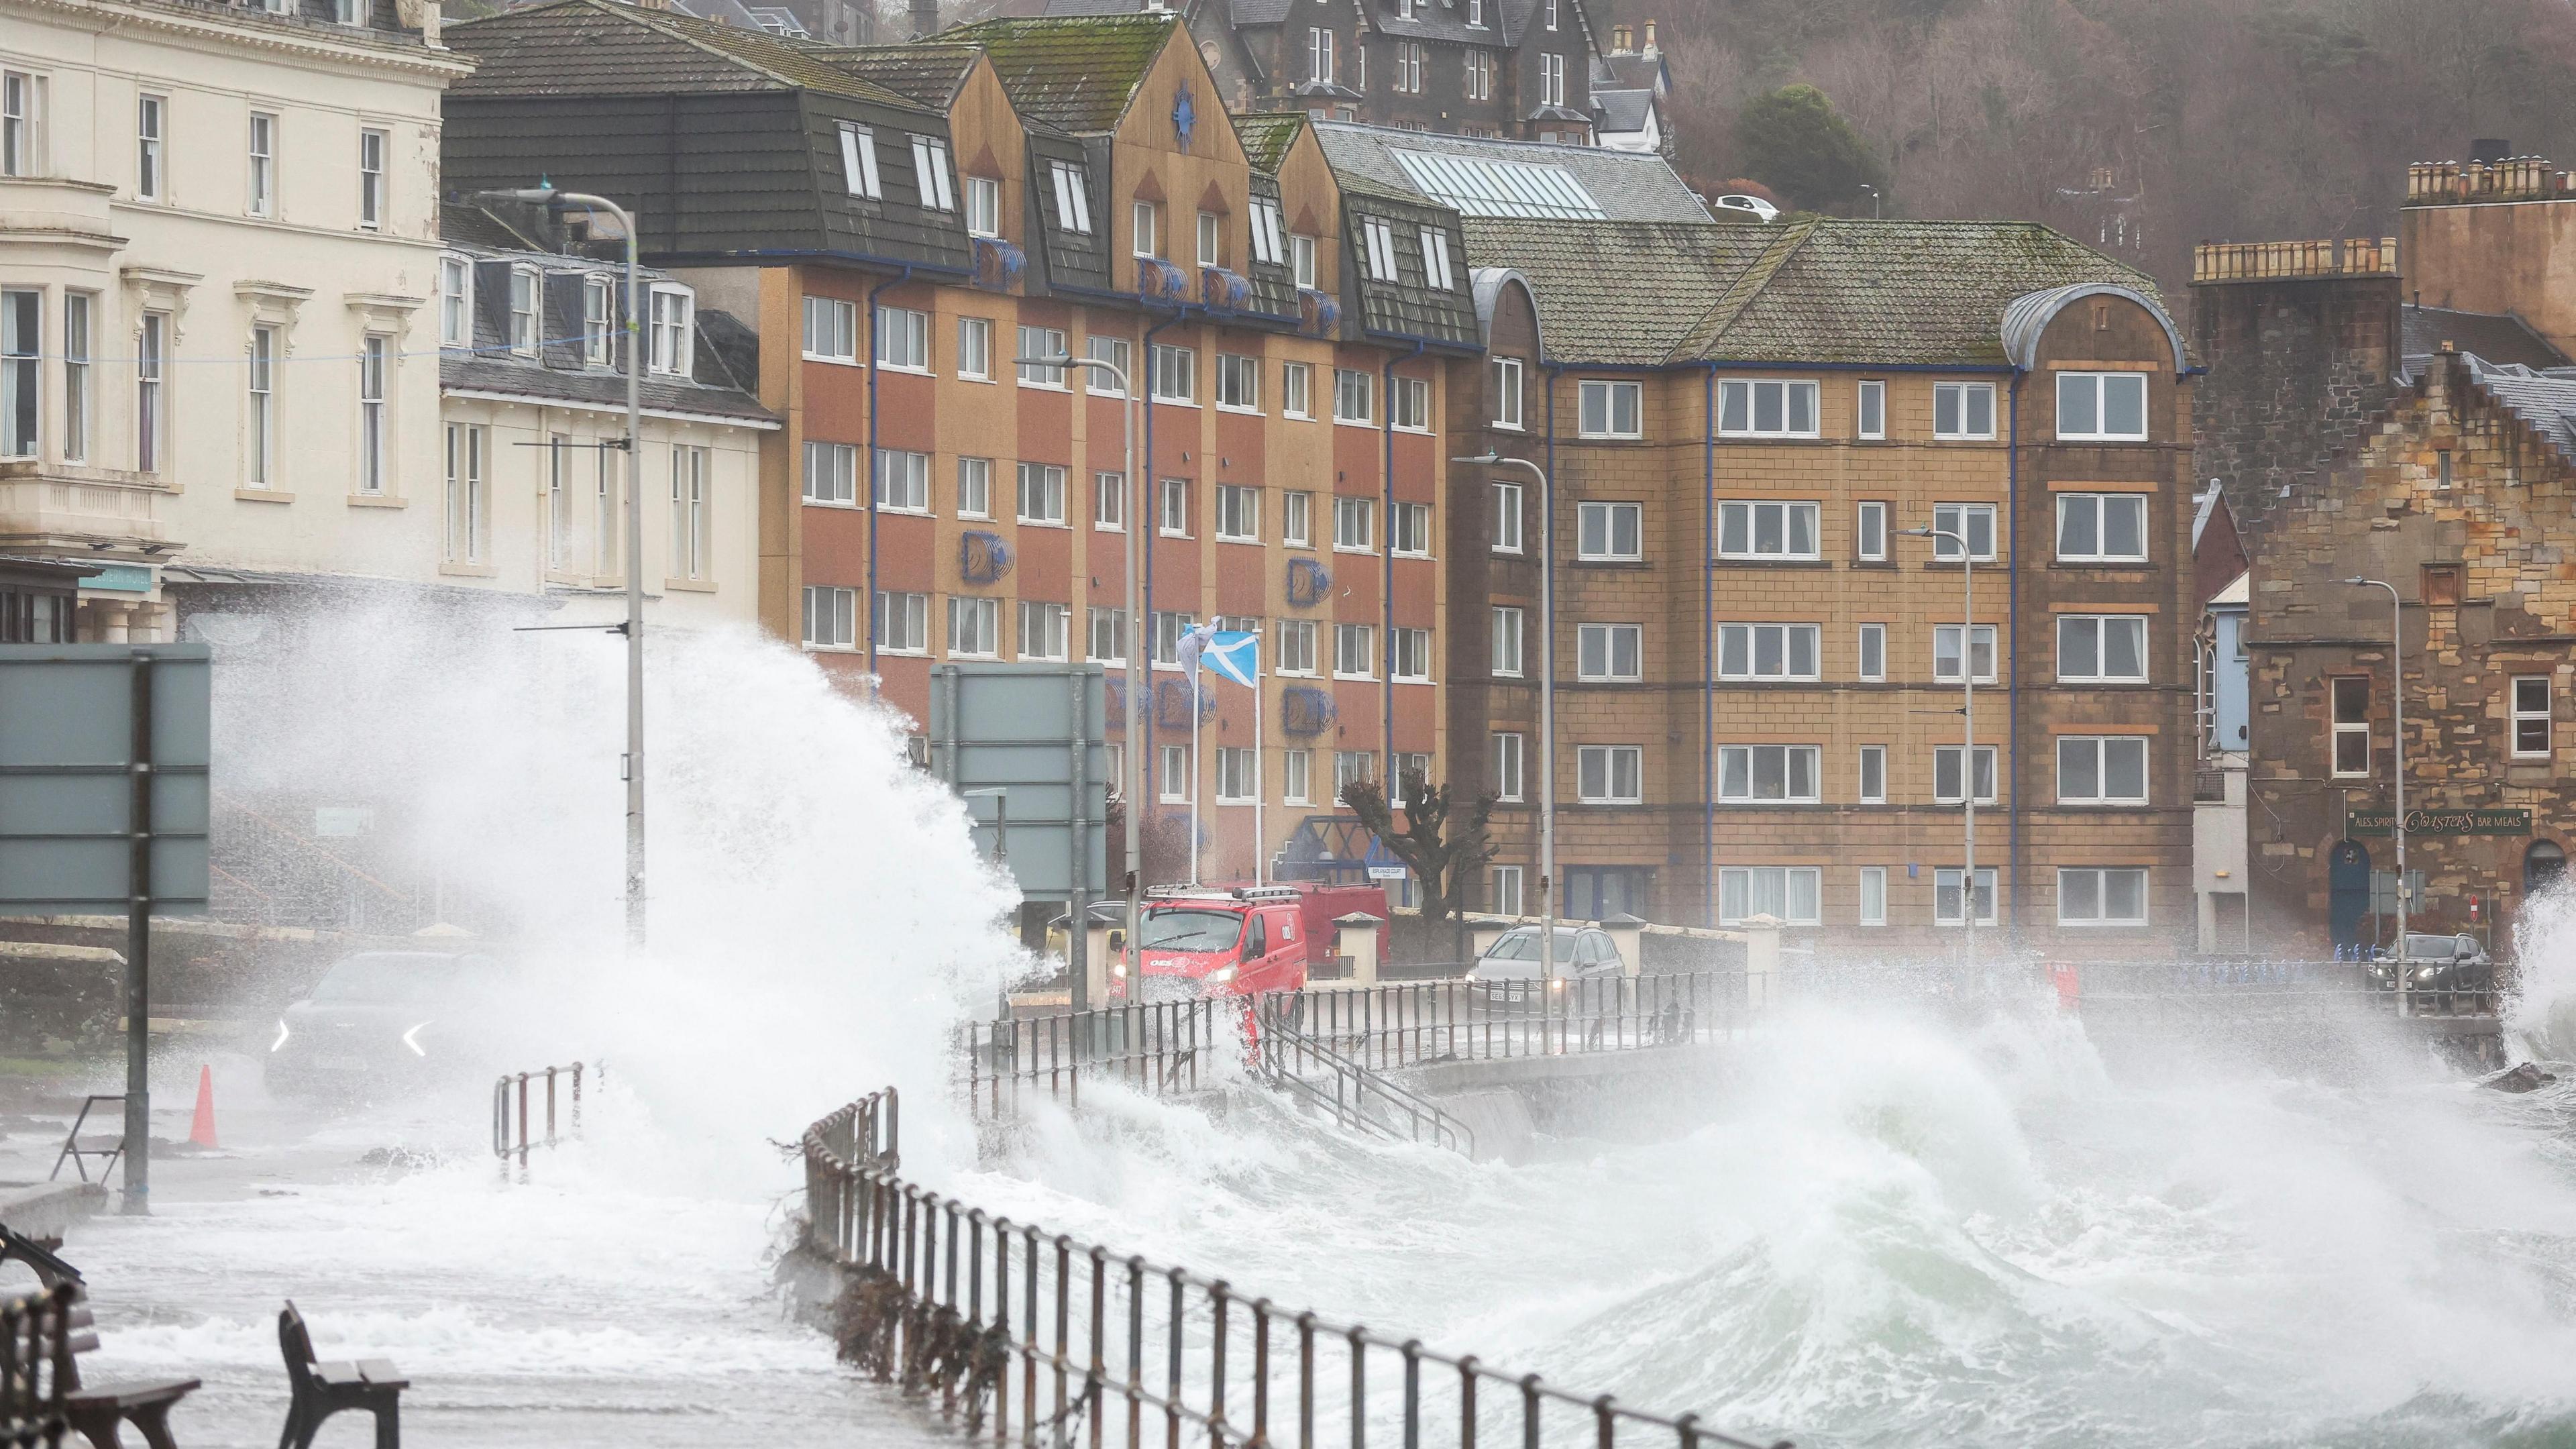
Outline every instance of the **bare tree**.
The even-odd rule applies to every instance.
[[[1421,921],[1426,942],[1440,939],[1441,926],[1454,920],[1468,886],[1497,851],[1488,826],[1496,798],[1491,792],[1477,794],[1454,813],[1451,786],[1429,784],[1418,771],[1406,770],[1401,777],[1405,829],[1397,830],[1384,794],[1375,782],[1353,782],[1343,788],[1343,802],[1364,827],[1411,871],[1421,892]]]

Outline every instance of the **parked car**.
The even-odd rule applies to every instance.
[[[1595,927],[1557,927],[1553,963],[1557,977],[1587,979],[1625,974],[1626,966],[1610,933]],[[1469,979],[1488,982],[1537,979],[1541,970],[1541,926],[1522,926],[1506,932],[1485,949],[1468,973]]]
[[[502,1002],[504,972],[495,957],[474,953],[381,950],[358,952],[333,963],[305,997],[285,1007],[264,1062],[264,1080],[279,1090],[350,1088],[490,1068],[497,1051],[494,1033],[507,1018]]]
[[[1718,196],[1713,203],[1714,209],[1721,212],[1738,212],[1748,214],[1765,224],[1774,221],[1780,213],[1778,207],[1763,198],[1744,193],[1732,193]]]
[[[2463,933],[2452,935],[2410,932],[2404,937],[2402,952],[2393,958],[2384,952],[2368,971],[2374,985],[2390,989],[2401,978],[2415,991],[2485,990],[2494,985],[2494,966],[2489,954],[2474,936]]]

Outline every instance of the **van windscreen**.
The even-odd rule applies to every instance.
[[[1181,951],[1209,952],[1233,949],[1241,933],[1243,918],[1237,913],[1199,909],[1178,908],[1149,910],[1142,926],[1142,947]]]

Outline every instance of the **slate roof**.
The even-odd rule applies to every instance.
[[[2517,364],[2499,364],[2470,353],[2464,359],[2476,384],[2500,405],[2538,432],[2566,462],[2576,463],[2576,367],[2554,367],[2544,370]]]
[[[1491,3],[1486,7],[1487,25],[1469,26],[1463,0],[1444,4],[1442,0],[1416,0],[1413,19],[1404,19],[1395,9],[1367,0],[1362,10],[1375,30],[1391,37],[1500,48],[1507,42],[1496,11],[1505,7]]]
[[[2439,352],[2446,341],[2457,351],[2473,354],[2486,362],[2544,368],[2566,367],[2572,361],[2514,315],[2405,305],[2401,310],[2402,356],[2410,362]]]
[[[1595,56],[1594,72],[1596,88],[1605,85],[1620,89],[1651,89],[1668,73],[1661,54],[1650,57],[1636,51]]]
[[[1604,219],[1618,221],[1708,221],[1709,211],[1662,157],[1590,147],[1491,140],[1339,122],[1313,122],[1328,159],[1345,188],[1371,189],[1447,204],[1416,186],[1394,152],[1404,150],[1559,168],[1573,177],[1600,205]]]
[[[1238,113],[1232,117],[1239,139],[1253,168],[1268,174],[1276,175],[1306,118],[1299,112]]]
[[[983,46],[1015,108],[1023,116],[1081,134],[1113,130],[1139,84],[1181,21],[1175,14],[1162,12],[1078,17],[1044,17],[990,20],[942,32],[939,40]]]
[[[1236,26],[1264,26],[1282,24],[1293,11],[1294,0],[1228,0],[1228,12],[1231,23]]]
[[[1644,90],[1594,89],[1591,97],[1600,113],[1599,126],[1602,131],[1635,133],[1646,130],[1653,113],[1654,99],[1651,91]]]
[[[1544,349],[1551,360],[1668,366],[1706,359],[1751,362],[2001,366],[2005,361],[2004,314],[2015,298],[2061,286],[2101,283],[2127,287],[2163,305],[2152,280],[2040,225],[2014,222],[1880,222],[1817,218],[1780,224],[1595,222],[1469,217],[1464,224],[1469,262],[1478,268],[1509,267],[1526,275],[1537,295]]]
[[[912,111],[923,109],[895,92],[844,69],[830,58],[844,48],[786,38],[607,0],[556,0],[540,5],[446,28],[442,38],[452,47],[477,57],[478,70],[450,86],[451,95],[621,95],[800,88]]]
[[[973,64],[978,51],[971,45],[927,42],[835,48],[826,54],[833,65],[919,104],[946,110]]]

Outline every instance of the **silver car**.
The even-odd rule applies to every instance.
[[[1560,927],[1556,930],[1553,965],[1559,978],[1584,979],[1622,975],[1627,968],[1612,937],[1605,931],[1592,927]],[[1513,929],[1495,940],[1480,956],[1468,974],[1471,980],[1490,982],[1538,979],[1541,969],[1541,926],[1524,926]]]

